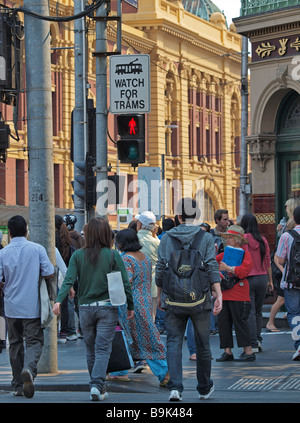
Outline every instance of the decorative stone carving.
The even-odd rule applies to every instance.
[[[260,168],[261,172],[265,172],[266,168],[266,162],[269,160],[274,158],[275,156],[276,134],[261,134],[259,135],[252,135],[247,137],[246,139],[249,149],[249,154],[252,160],[260,162]]]
[[[276,74],[277,78],[277,83],[279,84],[279,88],[284,89],[287,87],[287,80],[286,80],[288,73],[288,66],[286,65],[282,66],[278,66]]]

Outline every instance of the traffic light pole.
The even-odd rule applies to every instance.
[[[26,77],[28,145],[29,167],[29,232],[30,240],[44,246],[52,263],[55,263],[55,259],[54,188],[53,149],[52,108],[51,79],[50,44],[50,27],[49,22],[25,14],[25,33]],[[44,348],[39,364],[39,372],[50,373],[57,371],[57,342],[56,319],[53,319],[49,326],[44,331]],[[49,16],[48,0],[24,0],[24,8],[44,16]]]
[[[241,77],[242,81],[241,96],[242,100],[241,121],[241,153],[240,176],[240,187],[239,210],[239,217],[241,217],[248,212],[248,196],[246,190],[247,183],[248,179],[248,159],[247,144],[246,139],[248,132],[248,96],[249,98],[248,89],[248,38],[244,36],[242,38],[242,62]]]
[[[85,63],[86,59],[85,38],[85,18],[74,20],[75,59],[75,107],[73,111],[73,126],[74,160],[74,213],[77,218],[76,229],[80,232],[86,222],[85,201],[85,161],[87,145],[87,122],[86,91],[87,87],[86,80],[86,68]],[[84,10],[84,4],[83,0],[74,0],[74,14],[78,14]]]
[[[107,150],[107,53],[107,15],[108,17],[107,3],[103,2],[97,10],[96,17],[96,49],[95,53],[96,59],[96,169],[97,199],[105,195],[108,188]],[[101,210],[96,207],[97,215],[104,217],[106,213],[101,206]]]

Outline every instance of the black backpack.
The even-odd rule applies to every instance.
[[[288,232],[294,239],[291,247],[289,259],[289,270],[286,281],[290,284],[291,284],[297,287],[300,287],[300,235],[294,230],[289,230]]]
[[[163,276],[163,300],[165,304],[165,308],[175,313],[179,313],[190,314],[201,311],[205,309],[211,309],[211,297],[209,276],[199,250],[199,245],[206,231],[200,230],[194,238],[192,243],[183,246],[179,240],[171,236],[170,237],[172,244],[173,250],[169,261],[166,265]]]
[[[274,259],[277,248],[275,248],[270,255],[271,261],[271,267],[273,284],[275,289],[276,289],[280,288],[280,284],[282,277],[282,273],[278,267],[276,265]]]

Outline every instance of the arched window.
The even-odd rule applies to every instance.
[[[213,202],[211,198],[208,193],[205,192],[204,195],[204,208],[203,221],[206,222],[213,222],[214,220],[215,206],[214,208]]]
[[[177,128],[170,128],[172,125],[176,126],[178,122],[177,121],[177,113],[176,115],[177,107],[177,95],[176,82],[173,73],[169,72],[166,77],[165,86],[165,114],[166,136],[166,154],[175,156],[179,154],[178,142],[177,137]]]
[[[286,118],[283,124],[283,128],[285,129],[294,128],[300,128],[300,96],[298,96],[294,102],[291,105],[287,113]]]

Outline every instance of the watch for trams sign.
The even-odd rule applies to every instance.
[[[110,112],[114,114],[149,113],[151,109],[150,100],[150,55],[137,54],[139,55],[116,55],[110,57]]]

